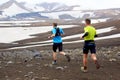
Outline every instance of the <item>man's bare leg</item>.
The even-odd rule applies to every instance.
[[[87,68],[87,60],[88,54],[83,54],[83,64],[85,71]]]
[[[81,71],[83,72],[87,72],[87,58],[88,54],[83,54],[83,67],[81,67]]]
[[[53,60],[57,60],[57,53],[55,52],[53,52]]]
[[[66,57],[69,63],[71,60],[69,55],[68,55],[64,52],[60,52],[60,54],[66,56]]]
[[[53,52],[53,58],[54,62],[51,64],[57,64],[57,53],[55,52]]]
[[[100,66],[97,60],[96,54],[92,53],[94,54],[91,54],[91,57],[96,65],[96,68],[99,69],[100,67]]]
[[[66,53],[64,52],[60,52],[61,55],[66,55]]]

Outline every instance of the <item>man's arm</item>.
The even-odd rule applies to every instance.
[[[51,38],[55,37],[56,32],[57,31],[53,29],[51,32],[51,35],[47,38]]]
[[[93,37],[98,37],[96,30],[95,32],[95,36]]]
[[[86,28],[84,28],[84,32],[83,36],[80,37],[81,39],[87,36],[88,36],[89,32],[88,34],[88,29]]]
[[[94,37],[98,37],[97,33]]]
[[[60,30],[61,36],[65,35],[65,34],[62,28]]]
[[[81,37],[83,38],[87,36],[88,36],[88,32],[84,33],[85,34]]]
[[[48,37],[48,38],[52,38],[55,37],[55,34],[53,34]]]

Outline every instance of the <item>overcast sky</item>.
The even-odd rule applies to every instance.
[[[26,2],[30,4],[33,4],[45,2],[58,2],[63,3],[69,5],[81,5],[82,8],[93,9],[100,9],[113,8],[120,8],[120,0],[16,0],[19,2]],[[10,0],[0,0],[0,4],[4,3]]]

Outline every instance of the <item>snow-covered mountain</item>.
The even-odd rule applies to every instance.
[[[120,14],[120,9],[107,9],[103,10],[78,10],[64,11],[50,12],[41,12],[41,15],[49,17],[51,19],[83,19],[88,18],[97,19],[101,19],[105,18],[110,19],[114,19],[119,18]]]
[[[34,4],[29,4],[24,2],[20,3],[22,2],[18,2],[15,0],[9,0],[9,1],[1,5],[0,6],[0,19],[5,18],[10,19],[14,18],[15,19],[22,19],[27,18],[27,19],[31,18],[36,19],[63,19],[67,20],[78,19],[83,19],[87,18],[98,19],[112,19],[116,18],[118,19],[120,15],[120,8],[113,9],[93,10],[82,10],[80,5],[77,5],[69,6],[65,4],[53,2],[54,3],[47,3],[47,2],[36,4],[32,5]]]
[[[71,11],[75,9],[76,8],[81,7],[79,5],[69,6],[65,4],[53,2],[54,3],[49,3],[43,2],[45,3],[37,4],[35,5],[37,6],[42,7],[46,10],[45,11],[53,12],[54,11]],[[80,9],[79,8],[79,10],[80,10]]]
[[[95,16],[94,12],[89,12],[91,11],[86,12],[80,11],[62,11],[58,12],[50,12],[52,13],[46,12],[47,13],[44,12],[40,14],[51,18],[52,19],[67,19],[78,18],[82,18],[86,16],[86,17],[89,16],[90,17],[94,17]],[[70,17],[67,17],[68,16]]]
[[[33,12],[22,5],[18,3],[18,2],[14,0],[11,0],[5,3],[0,6],[0,11],[2,11],[2,15],[7,16],[11,16],[22,13],[26,13]]]
[[[78,5],[71,6],[67,6],[66,4],[54,2],[52,3],[43,2],[43,3],[32,5],[34,4],[30,4],[24,3],[24,6],[32,10],[33,11],[39,12],[37,11],[44,12],[49,12],[62,11],[69,11],[76,10],[80,10],[80,6]]]

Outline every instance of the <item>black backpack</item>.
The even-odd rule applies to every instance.
[[[60,29],[58,28],[54,28],[56,29],[56,33],[55,36],[61,36]]]

